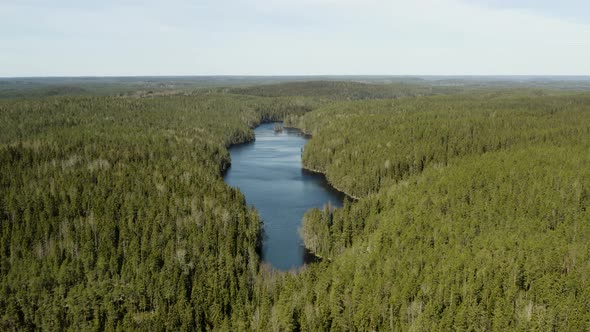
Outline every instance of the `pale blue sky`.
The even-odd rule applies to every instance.
[[[318,75],[337,74],[419,75],[590,75],[590,1],[508,0],[280,0],[170,0],[166,1],[138,0],[75,1],[71,0],[0,0],[0,76],[49,76],[200,75]]]

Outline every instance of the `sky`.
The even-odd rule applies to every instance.
[[[268,0],[170,0],[164,1],[142,0],[0,0],[0,77],[49,76],[226,75],[590,75],[590,0]]]

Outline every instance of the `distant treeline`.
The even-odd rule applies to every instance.
[[[0,78],[0,98],[33,98],[57,96],[117,96],[150,97],[166,95],[185,95],[219,93],[230,93],[280,97],[289,96],[314,96],[329,100],[346,100],[388,98],[397,98],[401,96],[417,96],[491,90],[538,89],[558,91],[590,91],[590,77],[578,76],[446,76],[373,76],[369,75],[343,76],[327,76],[153,76],[109,77],[30,77]]]
[[[242,88],[235,88],[228,90],[233,93],[271,97],[286,96],[302,96],[321,97],[328,100],[346,100],[398,98],[408,96],[419,96],[448,93],[457,93],[463,91],[463,88],[451,87],[436,87],[426,84],[418,84],[413,81],[387,84],[370,84],[358,82],[346,81],[314,81],[310,82],[292,82],[270,85],[261,85]]]

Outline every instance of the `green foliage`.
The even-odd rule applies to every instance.
[[[292,105],[288,100],[274,100],[243,96],[174,97],[147,99],[115,98],[62,98],[0,102],[0,185],[1,191],[0,202],[0,322],[2,329],[85,330],[139,329],[176,330],[206,329],[223,324],[230,316],[244,318],[253,296],[253,286],[257,274],[261,227],[257,213],[247,207],[241,194],[225,185],[219,174],[230,161],[226,146],[253,139],[252,127],[263,120],[278,119],[286,112],[304,112],[308,108],[303,104]]]
[[[290,120],[314,135],[306,147],[304,159],[308,167],[325,171],[334,185],[365,197],[334,211],[311,209],[304,218],[302,232],[306,246],[329,260],[303,272],[295,289],[314,287],[314,292],[301,295],[299,309],[312,308],[322,314],[301,322],[313,330],[578,330],[587,330],[590,320],[589,293],[590,205],[590,101],[588,95],[544,96],[502,94],[491,98],[480,95],[347,103],[330,106]],[[289,291],[281,291],[278,303],[295,295]]]
[[[574,143],[586,138],[590,129],[588,107],[590,100],[588,95],[543,96],[519,95],[476,95],[471,95],[418,98],[407,98],[396,100],[361,101],[331,105],[309,114],[300,119],[295,116],[288,117],[287,125],[296,126],[313,135],[313,139],[306,146],[303,158],[306,167],[327,173],[329,180],[338,188],[354,196],[362,197],[401,180],[412,174],[418,174],[431,165],[445,166],[455,158],[505,149],[509,147],[536,144],[559,144]]]
[[[590,95],[532,91],[483,91],[450,96],[409,97],[436,93],[399,85],[369,86],[355,83],[315,82],[241,89],[238,95],[202,91],[196,95],[143,98],[99,97],[61,97],[0,101],[0,330],[254,330],[258,331],[477,330],[587,330],[590,326],[590,223]],[[300,232],[307,247],[322,257],[322,262],[289,272],[279,272],[258,261],[262,225],[255,210],[247,206],[242,193],[227,186],[220,176],[230,162],[226,147],[253,139],[252,128],[262,121],[282,120],[313,135],[304,152],[305,167],[326,173],[330,183],[360,199],[345,201],[343,208],[312,209],[305,215]],[[399,97],[405,98],[331,103],[335,100]]]
[[[590,160],[587,147],[559,147],[543,146],[509,150],[464,158],[446,167],[430,168],[418,175],[364,199],[382,210],[363,213],[367,229],[355,236],[353,245],[333,257],[331,263],[306,272],[314,275],[315,293],[304,301],[301,307],[314,303],[314,299],[325,301],[333,330],[369,330],[393,329],[406,330],[585,330],[590,320],[588,301],[590,282],[586,276],[590,273],[589,241],[590,173],[587,166]],[[312,323],[312,330],[320,330],[325,322],[319,320]],[[359,214],[362,206],[353,205],[352,211],[343,215]],[[279,296],[288,298],[294,295],[285,291]],[[340,235],[337,231],[333,233],[335,242]]]

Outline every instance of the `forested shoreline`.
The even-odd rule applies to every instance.
[[[0,330],[216,330],[221,331],[416,330],[585,330],[590,328],[590,215],[590,94],[586,92],[492,89],[436,89],[397,84],[385,86],[331,82],[295,83],[144,98],[95,96],[0,99]],[[301,231],[306,247],[327,259],[292,272],[279,272],[260,262],[261,222],[255,208],[248,207],[242,194],[224,183],[222,175],[230,162],[227,147],[254,139],[252,129],[261,122],[279,121],[313,135],[303,151],[304,167],[324,173],[330,183],[359,200],[345,200],[343,208],[311,209],[303,219]]]
[[[92,329],[202,329],[221,326],[230,316],[245,314],[245,307],[250,305],[258,266],[261,228],[257,213],[247,207],[241,194],[225,185],[220,175],[229,162],[228,146],[254,139],[251,128],[261,122],[281,118],[283,112],[304,112],[306,106],[300,102],[239,96],[217,95],[190,97],[179,96],[148,99],[132,99],[105,97],[64,97],[7,101],[0,104],[2,119],[1,149],[2,219],[2,284],[0,302],[3,329],[85,330]]]
[[[348,193],[341,189],[337,187],[332,183],[328,182],[332,188],[333,188],[337,191],[344,194],[347,198],[355,200],[357,200],[361,198],[351,195],[353,194]],[[303,165],[303,169],[310,172],[323,175],[324,176],[326,176],[326,173],[322,171],[317,169],[313,169],[305,166],[306,165]]]
[[[587,150],[590,146],[590,101],[587,94],[548,96],[509,93],[492,96],[480,95],[358,102],[335,104],[299,117],[287,117],[287,123],[311,133],[313,138],[306,147],[303,159],[306,167],[319,167],[336,186],[342,186],[365,197],[336,211],[328,208],[312,210],[305,216],[301,232],[307,248],[332,261],[321,274],[339,285],[339,279],[356,281],[353,290],[344,284],[338,291],[330,290],[324,295],[338,298],[345,312],[352,314],[361,304],[374,303],[375,307],[366,309],[373,320],[367,324],[367,315],[330,324],[343,330],[350,325],[362,330],[380,327],[405,330],[533,329],[582,330],[588,326],[586,295],[580,295],[588,289],[586,279],[577,277],[589,271],[588,250],[588,197]],[[560,295],[548,293],[562,282],[573,287]],[[559,260],[539,250],[561,252]],[[457,275],[472,275],[474,279],[456,280]],[[495,254],[504,262],[500,265],[493,264]],[[404,300],[396,291],[409,291]],[[508,299],[514,304],[510,309],[503,304]],[[373,276],[357,281],[358,274]],[[463,293],[453,293],[454,287],[463,288]],[[561,299],[567,294],[574,296],[567,301]],[[365,291],[355,294],[356,286]],[[444,276],[444,281],[438,281],[435,276]],[[542,284],[553,277],[553,283]],[[391,254],[402,256],[392,260]]]

